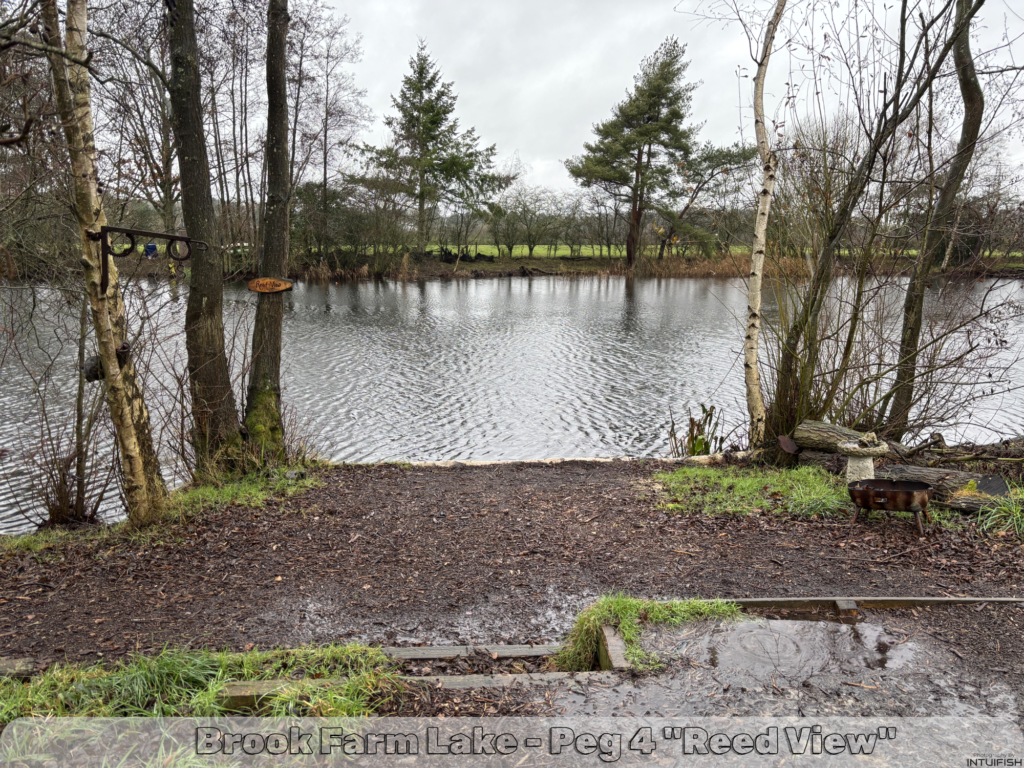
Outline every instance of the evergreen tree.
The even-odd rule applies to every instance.
[[[673,173],[692,151],[691,142],[697,127],[683,125],[689,115],[692,93],[696,85],[681,82],[689,63],[684,61],[685,47],[672,36],[665,40],[654,54],[644,59],[633,90],[614,108],[612,118],[594,126],[596,141],[584,145],[586,153],[565,162],[567,170],[584,188],[597,187],[628,206],[627,269],[632,269],[639,247],[641,228],[644,213],[659,208],[661,198],[671,187]]]
[[[433,215],[439,201],[459,199],[472,201],[507,186],[510,180],[493,172],[494,145],[478,148],[479,139],[472,128],[460,134],[458,121],[453,115],[457,99],[451,82],[443,82],[441,70],[427,52],[426,43],[421,40],[416,54],[410,60],[410,73],[404,77],[400,94],[391,100],[398,114],[384,118],[385,125],[395,134],[394,146],[375,152],[377,161],[403,178],[416,207],[416,243],[418,252],[423,252],[428,242]]]

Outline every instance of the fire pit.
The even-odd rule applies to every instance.
[[[924,528],[922,520],[922,513],[927,516],[930,524],[931,518],[927,511],[927,506],[933,491],[932,486],[924,482],[872,479],[852,482],[848,484],[849,494],[856,507],[852,523],[856,523],[861,509],[893,511],[913,511],[920,534],[924,536]]]

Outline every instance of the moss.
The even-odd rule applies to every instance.
[[[263,464],[284,459],[284,432],[277,398],[274,392],[266,387],[261,387],[254,395],[245,420],[251,446],[259,453],[257,457]]]

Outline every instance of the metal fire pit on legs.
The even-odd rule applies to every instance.
[[[852,522],[856,523],[861,509],[893,511],[913,511],[920,535],[924,536],[924,528],[922,520],[922,512],[932,522],[926,509],[934,488],[927,483],[912,481],[878,480],[859,480],[848,484],[848,490],[856,509]]]

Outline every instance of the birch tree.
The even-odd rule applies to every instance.
[[[107,389],[107,399],[123,472],[123,488],[129,522],[136,527],[150,524],[158,518],[165,500],[166,492],[151,432],[149,415],[127,342],[126,316],[115,264],[109,264],[109,280],[106,292],[100,290],[101,258],[100,229],[106,224],[97,172],[97,159],[90,92],[90,75],[86,65],[89,55],[86,38],[87,13],[85,0],[68,0],[64,32],[61,31],[56,0],[43,0],[41,11],[44,24],[43,37],[50,66],[57,109],[63,128],[72,171],[73,207],[81,235],[82,259],[87,294]]]
[[[754,81],[754,115],[756,142],[763,172],[762,182],[758,197],[751,257],[751,269],[748,284],[747,326],[744,342],[744,376],[747,406],[750,422],[750,445],[754,446],[764,442],[766,415],[759,369],[759,337],[762,319],[761,314],[762,284],[768,220],[775,187],[778,159],[768,137],[765,121],[764,96],[765,80],[776,34],[786,6],[786,0],[778,0],[765,31]]]

